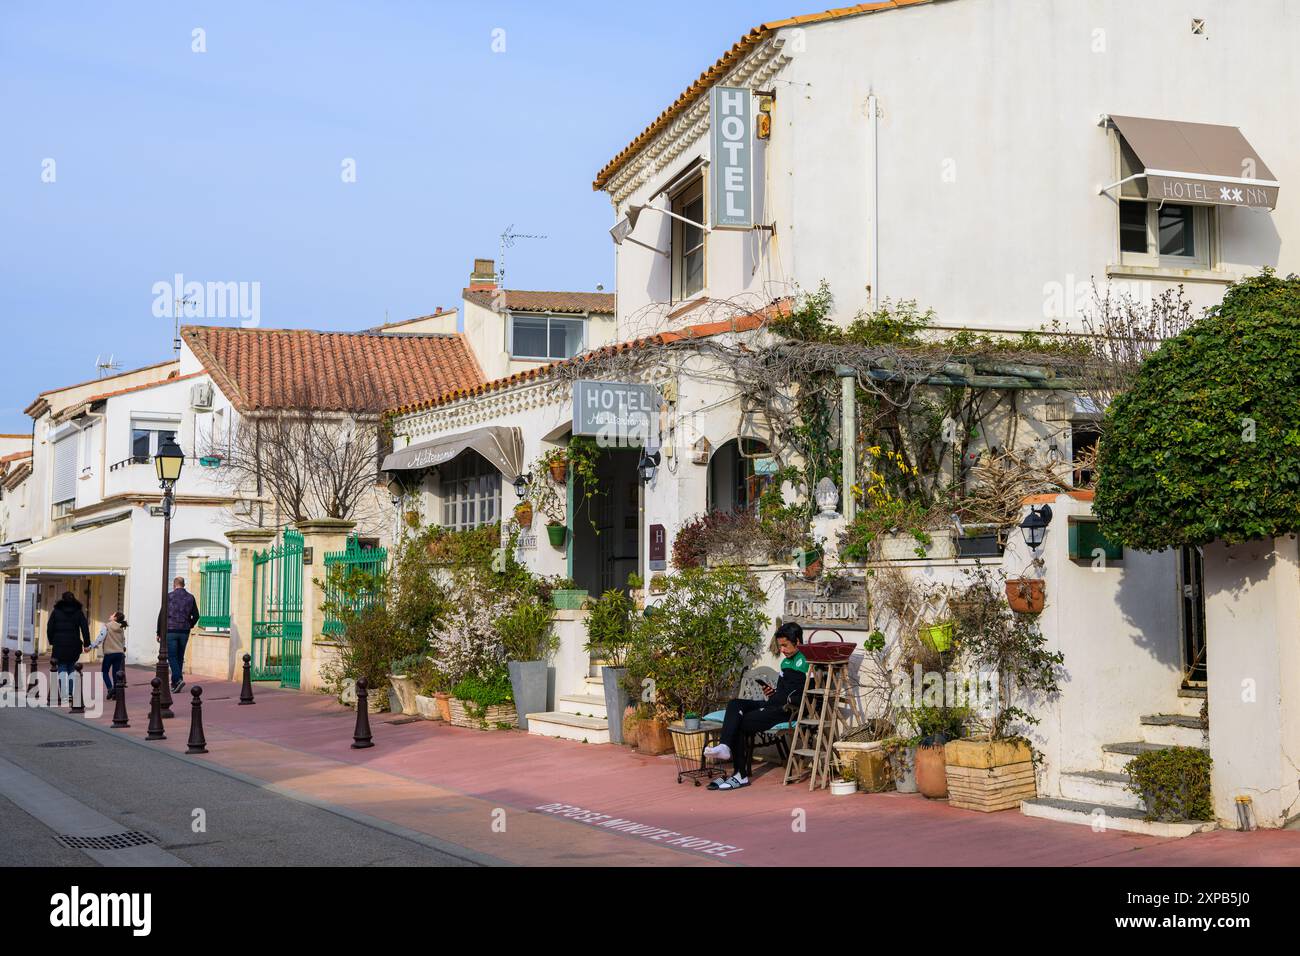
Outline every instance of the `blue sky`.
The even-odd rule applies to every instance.
[[[0,311],[4,329],[0,432],[30,431],[21,410],[42,390],[95,377],[95,357],[112,353],[127,368],[169,358],[173,321],[153,316],[154,284],[181,272],[188,281],[259,282],[261,326],[353,330],[457,305],[474,257],[497,257],[501,231],[547,234],[547,240],[520,240],[507,255],[507,284],[516,288],[613,289],[612,216],[607,197],[589,188],[595,173],[745,31],[761,21],[821,9],[814,0],[660,0],[654,4],[501,2],[20,2],[0,4]],[[355,160],[356,182],[343,182],[343,162]],[[207,52],[193,52],[195,28],[202,29]]]

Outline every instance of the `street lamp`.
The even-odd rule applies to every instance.
[[[657,450],[653,452],[644,452],[638,464],[637,469],[640,480],[644,484],[648,484],[653,481],[658,467],[662,458]]]
[[[163,535],[161,605],[159,624],[159,656],[156,668],[156,675],[160,683],[160,700],[163,718],[172,718],[170,685],[167,638],[167,621],[169,590],[171,520],[174,503],[174,487],[181,475],[184,464],[184,454],[172,436],[167,436],[162,440],[154,459],[156,474],[162,489]]]
[[[1024,539],[1031,549],[1036,552],[1042,545],[1045,539],[1046,531],[1052,520],[1052,510],[1049,504],[1038,507],[1032,507],[1020,525]]]

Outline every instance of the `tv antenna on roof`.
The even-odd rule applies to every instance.
[[[513,223],[500,236],[500,252],[498,260],[498,269],[496,280],[498,288],[505,288],[505,250],[512,247],[517,239],[534,239],[543,240],[549,238],[545,235],[535,234],[521,234],[513,232]]]
[[[115,356],[111,354],[105,361],[102,354],[96,357],[95,364],[97,372],[97,378],[102,379],[109,376],[122,368],[122,364],[115,362]]]
[[[174,315],[174,335],[172,347],[174,352],[179,356],[182,346],[180,334],[181,317],[185,306],[195,304],[195,299],[193,295],[178,296],[175,300]]]

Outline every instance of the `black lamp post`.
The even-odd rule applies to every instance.
[[[1052,510],[1049,504],[1039,507],[1031,507],[1029,514],[1025,517],[1020,526],[1025,541],[1035,553],[1042,545],[1045,539],[1047,529],[1052,519]]]
[[[182,472],[184,461],[184,454],[173,438],[167,437],[162,442],[154,459],[156,474],[162,488],[163,532],[161,604],[160,619],[159,654],[156,670],[156,676],[160,683],[160,699],[163,717],[168,718],[172,717],[167,638],[167,617],[170,586],[169,575],[170,567],[170,527],[174,501],[174,487]]]

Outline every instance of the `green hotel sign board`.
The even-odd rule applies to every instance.
[[[653,443],[657,437],[660,397],[656,388],[651,385],[589,380],[576,380],[573,385],[573,436],[594,437],[602,447],[640,447]]]

